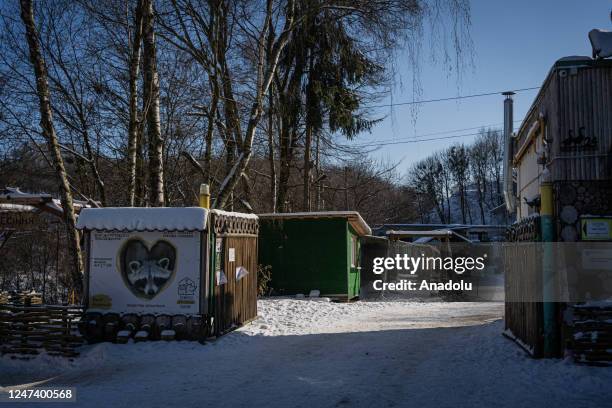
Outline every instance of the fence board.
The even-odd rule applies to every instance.
[[[72,357],[78,355],[76,348],[82,344],[83,340],[78,331],[78,323],[82,315],[82,309],[75,307],[49,306],[44,305],[38,306],[26,306],[0,305],[0,353],[5,354],[37,354],[44,351],[50,354]]]
[[[523,298],[531,300],[540,298],[542,293],[541,266],[538,261],[539,257],[535,252],[539,250],[537,246],[529,243],[539,240],[539,216],[534,216],[525,219],[519,223],[515,224],[509,231],[508,237],[511,242],[504,246],[505,284],[505,295],[506,299],[514,300]],[[505,330],[509,337],[517,341],[534,357],[541,357],[543,348],[543,339],[542,302],[521,302],[505,300]]]

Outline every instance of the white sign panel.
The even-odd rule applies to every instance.
[[[594,221],[587,221],[586,225],[587,235],[590,237],[604,238],[608,238],[610,235],[609,227],[609,223],[605,220],[601,221],[597,221],[593,220]]]
[[[608,249],[582,249],[582,265],[584,269],[599,270],[608,270],[612,269],[612,250]]]
[[[199,314],[200,275],[200,233],[191,231],[119,232],[92,231],[89,276],[89,310],[96,311],[124,313],[183,314]]]

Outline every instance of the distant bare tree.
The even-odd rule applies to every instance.
[[[480,138],[469,148],[469,164],[472,180],[477,192],[477,198],[480,214],[481,223],[486,224],[485,213],[485,203],[489,181],[488,183],[489,157],[489,147],[484,139]]]
[[[428,202],[432,203],[435,211],[441,221],[445,219],[443,203],[444,198],[443,185],[441,178],[443,171],[443,165],[437,156],[430,156],[418,162],[409,170],[408,177],[408,183],[414,190],[418,194],[422,197],[426,197]]]
[[[454,182],[457,188],[459,193],[461,214],[462,218],[462,223],[472,222],[471,212],[467,200],[467,189],[470,181],[469,166],[469,160],[470,162],[468,151],[462,143],[449,148],[447,155],[449,162],[449,167]]]

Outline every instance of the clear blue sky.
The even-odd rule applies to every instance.
[[[467,70],[458,86],[456,78],[448,78],[442,67],[433,66],[425,56],[422,68],[423,99],[432,99],[482,93],[500,90],[540,86],[553,63],[561,57],[571,55],[591,55],[591,49],[587,34],[593,28],[612,30],[610,15],[612,4],[609,0],[515,0],[511,1],[491,0],[473,0],[471,4],[472,14],[472,25],[471,32],[475,50],[474,70]],[[355,143],[394,139],[401,140],[430,133],[493,124],[500,126],[503,120],[502,95],[421,105],[415,127],[408,106],[395,107],[392,114],[388,108],[381,110],[381,114],[387,113],[388,117],[374,128],[371,135],[361,135]],[[414,162],[453,143],[473,141],[474,135],[461,138],[386,146],[373,153],[373,157],[401,162],[400,171],[405,171]],[[515,120],[522,119],[538,91],[534,90],[515,95]],[[411,101],[410,71],[406,68],[400,71],[404,85],[395,87],[394,102]],[[453,134],[475,133],[474,129]]]

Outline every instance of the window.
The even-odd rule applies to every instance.
[[[352,235],[351,236],[351,255],[350,253],[351,259],[351,267],[356,267],[358,262],[357,260],[358,246],[358,241],[356,236]]]

